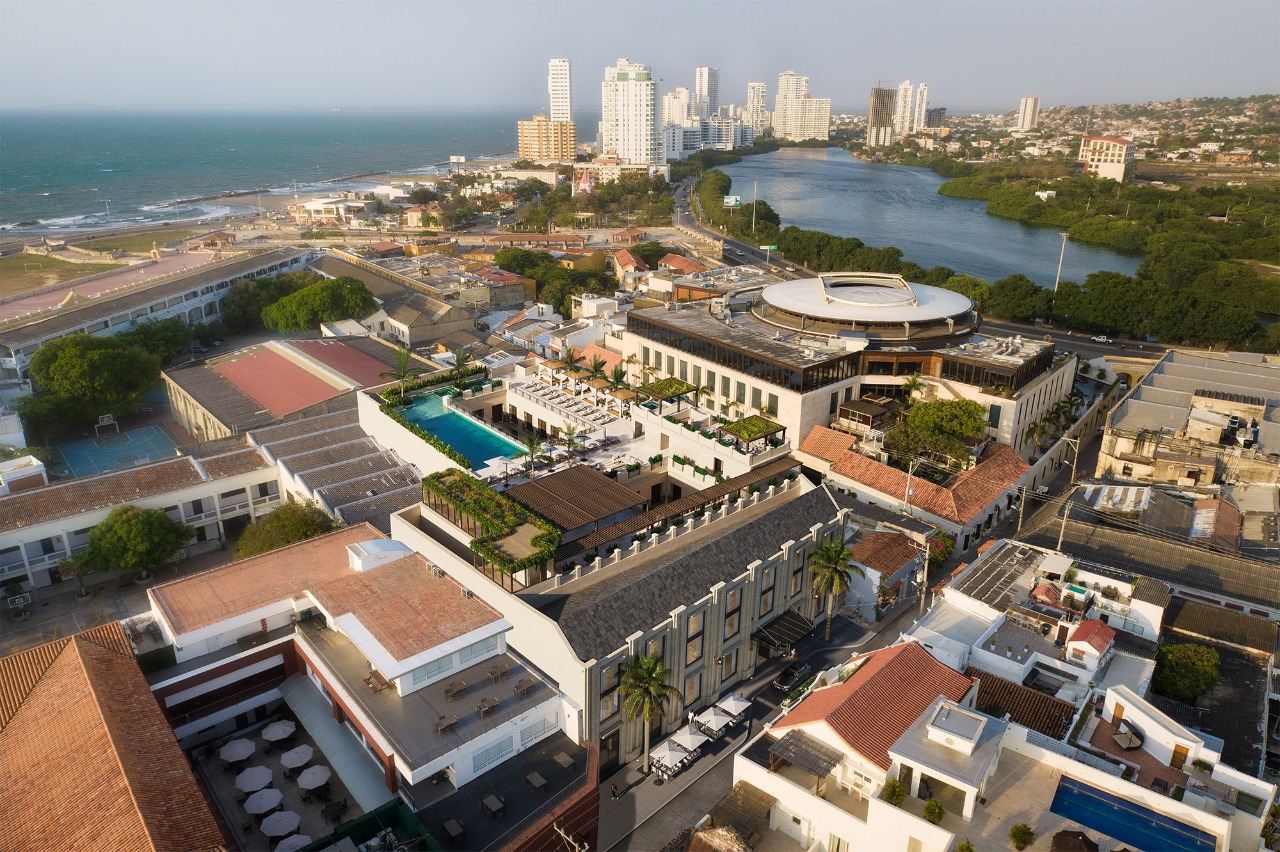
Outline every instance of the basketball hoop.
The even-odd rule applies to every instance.
[[[95,428],[96,437],[101,438],[104,433],[118,436],[120,432],[119,424],[115,420],[113,414],[105,414],[98,417],[98,422]]]

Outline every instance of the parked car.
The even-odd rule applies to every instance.
[[[801,684],[812,669],[809,663],[802,661],[790,663],[773,682],[773,686],[783,692],[790,692]]]
[[[1104,344],[1110,344],[1114,342],[1112,339],[1104,335],[1096,335],[1091,338],[1091,340],[1097,343]]]

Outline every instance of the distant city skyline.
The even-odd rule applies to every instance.
[[[215,14],[192,0],[158,3],[141,0],[4,0],[0,19],[0,109],[63,109],[502,108],[547,110],[547,60],[564,56],[572,61],[573,89],[591,94],[603,69],[620,55],[650,65],[663,93],[693,82],[693,68],[719,68],[719,101],[744,104],[748,81],[775,80],[787,68],[803,69],[812,90],[832,98],[832,112],[867,113],[869,91],[879,81],[891,87],[907,79],[932,81],[928,99],[954,114],[1016,111],[1027,91],[1038,92],[1042,110],[1057,105],[1162,101],[1183,97],[1239,97],[1280,91],[1274,56],[1274,33],[1280,30],[1280,4],[1266,0],[1077,3],[1069,14],[1050,4],[1026,2],[914,2],[885,6],[800,0],[780,11],[776,4],[711,0],[603,6],[580,1],[445,4],[374,0],[365,3],[231,0]],[[350,68],[325,73],[307,55],[340,46],[356,49],[365,37],[381,45],[358,74]],[[905,6],[928,25],[914,26],[911,51],[890,40],[870,40],[849,54],[847,34],[900,25]],[[601,104],[591,95],[575,97],[574,110],[598,112]],[[57,38],[31,38],[48,27],[50,9],[58,9]],[[641,10],[643,26],[630,25]]]

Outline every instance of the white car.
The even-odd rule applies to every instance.
[[[795,272],[796,270],[795,268],[791,266],[787,266],[785,271],[791,272]]]
[[[1114,342],[1112,339],[1104,335],[1092,336],[1091,340],[1097,343],[1104,344],[1110,344]]]

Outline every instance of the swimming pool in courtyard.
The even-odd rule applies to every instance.
[[[515,458],[525,452],[523,447],[500,433],[477,422],[467,415],[446,407],[443,398],[452,394],[447,391],[434,391],[414,397],[414,403],[402,412],[406,419],[443,441],[467,458],[473,470],[482,468],[488,460],[498,457]]]

